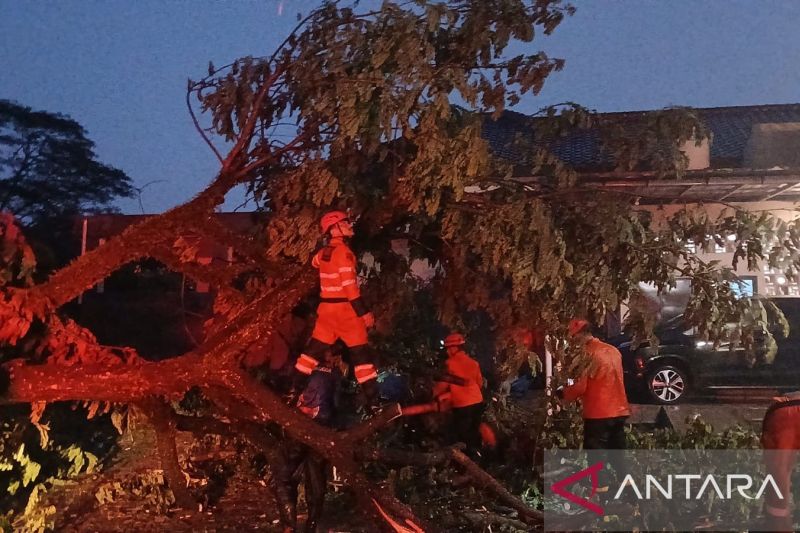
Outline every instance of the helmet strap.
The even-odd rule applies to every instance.
[[[341,222],[337,222],[329,228],[328,233],[328,235],[332,238],[336,238],[347,239],[348,237],[349,236],[344,235],[340,228],[340,226]],[[334,236],[331,231],[335,228],[337,229],[339,234],[338,237],[334,237]]]

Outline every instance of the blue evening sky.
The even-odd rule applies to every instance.
[[[218,165],[193,128],[184,105],[186,78],[202,76],[210,60],[221,65],[236,57],[269,53],[295,24],[297,11],[306,13],[319,2],[313,0],[29,0],[0,0],[0,96],[36,108],[70,115],[86,127],[102,161],[124,169],[139,186],[151,182],[141,197],[146,212],[159,212],[190,199],[213,177]],[[574,0],[578,13],[565,21],[552,37],[531,43],[530,47],[567,60],[565,70],[551,77],[538,97],[529,96],[515,110],[530,113],[545,105],[568,100],[602,111],[650,109],[676,104],[702,107],[800,102],[800,2],[789,0],[672,0],[668,2],[633,0]],[[119,202],[125,213],[141,212],[137,200]],[[227,208],[238,204],[233,198]]]

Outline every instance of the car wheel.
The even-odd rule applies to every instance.
[[[649,373],[647,383],[648,392],[654,401],[661,404],[672,404],[676,403],[684,398],[688,391],[688,377],[685,371],[678,367],[671,365],[663,365],[657,367]]]

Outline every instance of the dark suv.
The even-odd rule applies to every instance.
[[[754,364],[741,347],[731,350],[729,343],[722,343],[716,350],[713,344],[700,340],[691,328],[686,326],[680,315],[656,327],[656,334],[660,344],[657,351],[645,344],[632,351],[630,342],[620,339],[617,344],[622,355],[627,388],[634,393],[644,392],[653,401],[664,404],[672,404],[684,399],[689,392],[710,391],[727,388],[765,388],[781,390],[796,390],[800,388],[800,297],[778,297],[770,299],[784,314],[790,326],[790,333],[787,338],[775,332],[774,337],[777,344],[777,353],[773,362],[768,364],[757,356]],[[757,343],[756,354],[763,354],[765,349],[763,343]]]

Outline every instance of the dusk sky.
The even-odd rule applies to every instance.
[[[187,200],[204,188],[219,166],[193,128],[185,107],[186,79],[203,75],[209,60],[220,65],[243,55],[263,55],[273,50],[295,24],[297,11],[306,13],[320,2],[313,0],[80,0],[38,1],[0,0],[0,96],[37,109],[68,114],[86,127],[102,161],[125,170],[138,186],[155,181],[141,195],[145,211],[157,213]],[[549,79],[541,95],[523,100],[516,110],[530,113],[545,105],[570,100],[601,111],[653,109],[675,104],[703,107],[800,102],[800,2],[788,0],[643,1],[576,0],[577,14],[564,22],[554,36],[529,44],[531,51],[542,49],[552,56],[566,58],[566,69]],[[125,213],[141,212],[137,200],[119,202]],[[240,203],[236,197],[225,206],[231,208]]]

